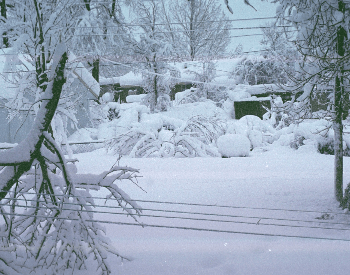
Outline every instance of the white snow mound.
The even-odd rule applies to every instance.
[[[223,157],[241,157],[248,156],[250,151],[250,147],[251,147],[250,141],[246,136],[239,134],[225,134],[227,135],[220,136],[217,141],[217,145],[219,151]]]

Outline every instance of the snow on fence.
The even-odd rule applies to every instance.
[[[69,142],[69,145],[72,150],[74,154],[82,153],[91,152],[95,150],[103,147],[106,140],[93,140],[95,141],[90,141],[82,142],[84,141],[74,142]],[[62,144],[62,149],[64,154],[67,154],[66,144]]]

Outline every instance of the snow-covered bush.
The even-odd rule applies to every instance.
[[[180,127],[178,120],[171,119],[167,117],[155,114],[144,115],[141,123],[132,128],[128,131],[120,134],[114,138],[106,142],[107,149],[111,154],[127,155],[133,157],[153,157],[184,156],[188,157],[203,156],[218,156],[218,153],[214,145],[218,137],[224,133],[224,122],[216,118],[209,118],[201,116],[190,118],[187,122],[183,122]]]
[[[262,56],[251,56],[243,58],[241,62],[235,68],[232,74],[235,79],[237,84],[243,84],[256,85],[260,84],[281,83],[285,83],[285,76],[280,75],[284,72],[274,66],[274,60],[272,59],[265,58]]]
[[[161,142],[158,141],[158,135],[156,131],[145,131],[141,129],[137,128],[133,128],[125,133],[118,135],[117,137],[107,141],[106,144],[108,152],[109,152],[115,155],[127,155],[133,157],[149,157],[155,152],[159,150]]]
[[[201,94],[198,90],[197,88],[193,88],[193,87],[191,88],[186,90],[182,92],[179,92],[175,94],[175,102],[173,102],[177,105],[182,104],[192,103],[202,101],[206,99],[204,98],[203,98]]]
[[[331,128],[332,125],[331,122],[324,119],[319,119],[315,120],[306,120],[298,124],[292,124],[287,127],[277,130],[272,137],[273,139],[272,146],[278,145],[279,146],[288,146],[294,149],[298,149],[304,146],[312,147],[314,151],[323,154],[334,154],[334,132]],[[350,134],[344,134],[343,142],[344,156],[350,156]]]
[[[250,141],[252,148],[260,147],[267,144],[271,142],[274,134],[275,130],[269,123],[260,119],[258,116],[248,115],[243,117],[239,120],[233,120],[228,123],[226,133],[231,134],[238,134],[246,136]]]
[[[213,144],[208,145],[202,142],[188,134],[183,133],[176,136],[175,137],[175,144],[176,148],[175,155],[173,156],[180,157],[182,156],[187,157],[204,157],[208,156],[217,157],[220,155],[216,147],[212,145]]]
[[[115,155],[126,155],[132,157],[194,157],[198,156],[202,157],[207,156],[218,156],[217,150],[212,146],[204,143],[195,137],[191,136],[191,133],[181,132],[176,133],[168,130],[154,131],[143,131],[140,129],[135,128],[112,139],[106,142],[108,152]]]
[[[249,155],[251,145],[249,140],[246,136],[239,134],[226,134],[224,135],[219,137],[217,141],[217,145],[219,151],[223,157],[244,157]]]
[[[191,133],[191,136],[198,138],[201,141],[206,144],[210,144],[216,141],[218,137],[225,133],[225,122],[221,119],[215,117],[195,116],[190,118],[181,130],[179,131],[185,133]]]

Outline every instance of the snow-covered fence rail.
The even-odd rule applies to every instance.
[[[90,152],[103,147],[106,140],[95,140],[91,141],[87,141],[71,142],[68,143],[74,154],[75,153],[83,153]],[[65,155],[67,152],[66,145],[68,144],[63,143],[62,145],[62,149]]]

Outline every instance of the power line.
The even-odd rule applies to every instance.
[[[145,208],[141,207],[139,210],[144,211],[157,212],[172,213],[181,214],[198,215],[214,217],[239,218],[261,220],[285,221],[290,222],[316,223],[322,224],[337,225],[344,225],[349,226],[349,223],[339,223],[322,221],[310,220],[291,219],[281,218],[274,218],[262,216],[251,216],[237,215],[221,214],[200,212],[182,211],[175,210],[161,209]],[[131,215],[128,213],[124,213],[105,211],[97,210],[93,210],[61,209],[64,210],[69,210],[74,212],[81,211],[91,213],[106,214],[119,215]],[[110,209],[131,210],[135,210],[135,208],[130,208],[118,206],[98,205],[89,205],[89,207]],[[34,202],[38,202],[35,200],[14,198],[13,200],[19,201]],[[141,217],[143,216],[154,217],[170,217],[168,216],[156,216],[144,214],[134,214]],[[65,202],[64,205],[81,206],[81,204],[77,203]],[[36,208],[35,206],[21,205],[16,205],[16,207],[27,208]],[[322,229],[333,229],[337,230],[337,228],[316,227]],[[10,207],[10,205],[5,204],[1,204],[0,206],[6,206]],[[47,209],[42,207],[38,207],[41,209]],[[342,230],[350,230],[350,229],[339,229]],[[212,220],[215,221],[223,221],[221,220]],[[201,219],[206,220],[211,221],[208,219]],[[266,224],[269,225],[275,225],[273,224]],[[255,222],[251,224],[257,224]],[[306,227],[309,228],[314,228],[312,227]],[[176,216],[172,218],[177,218]],[[230,220],[226,222],[231,222]],[[231,221],[234,223],[236,221]]]
[[[350,239],[333,238],[327,237],[306,236],[300,235],[275,234],[269,233],[262,233],[242,231],[226,230],[215,229],[203,228],[192,227],[178,226],[172,226],[155,224],[135,223],[120,222],[112,221],[100,220],[84,219],[85,222],[92,222],[109,224],[118,225],[126,225],[146,227],[162,228],[171,229],[177,229],[188,230],[208,232],[225,233],[233,234],[250,235],[260,236],[279,237],[291,238],[308,239],[320,240],[337,241],[341,241],[350,242]],[[61,220],[79,221],[81,220],[76,218],[62,217],[56,217],[52,219]],[[32,215],[8,213],[7,215],[12,216],[32,217]],[[48,219],[49,217],[45,216],[41,216],[37,215],[36,217],[40,218],[44,218]]]
[[[286,212],[314,213],[320,214],[324,214],[326,211],[310,210],[296,209],[274,208],[255,207],[239,206],[230,205],[208,204],[181,202],[162,201],[152,200],[130,199],[127,201],[140,202],[158,204],[180,205],[189,206],[211,207],[216,208],[240,209],[255,210],[277,211]],[[40,193],[20,192],[8,191],[8,193],[13,193],[26,195],[50,195],[45,193]],[[87,198],[103,200],[118,201],[117,199],[92,196]],[[326,212],[330,214],[343,215],[350,216],[346,213],[340,212],[340,213],[329,211]],[[59,197],[67,197],[67,195],[54,194],[54,196]],[[87,197],[70,195],[69,197],[80,198],[85,198]],[[183,212],[186,213],[192,213],[190,212]],[[256,218],[262,218],[260,217],[253,217]]]
[[[252,27],[233,27],[221,29],[219,30],[241,30],[260,29],[271,29],[274,27],[260,26],[254,26]],[[159,33],[178,32],[195,32],[203,30],[207,30],[210,28],[195,28],[197,29],[189,30],[184,29],[182,30],[162,31],[155,31],[155,33]],[[66,29],[102,29],[101,27],[95,26],[79,26],[77,27],[70,27]],[[120,28],[119,26],[109,26],[105,28],[107,29]],[[146,24],[140,24],[138,25],[134,25],[137,26],[150,26]],[[276,26],[279,27],[291,27],[289,26]],[[135,34],[143,34],[143,32],[141,33],[132,33]],[[172,24],[176,24],[178,23],[174,23]]]
[[[250,219],[255,219],[259,222],[240,221],[216,219],[200,218],[192,217],[170,216],[159,215],[147,214],[133,214],[134,216],[141,217],[159,218],[184,220],[197,221],[214,222],[225,223],[239,224],[256,225],[270,226],[281,227],[295,228],[316,229],[326,230],[345,231],[350,231],[350,228],[344,228],[328,227],[316,226],[296,225],[290,224],[286,224],[266,223],[261,220],[274,220],[293,221],[295,220],[279,219],[259,217],[234,216],[228,215],[220,215],[204,213],[193,213],[199,215],[207,215],[223,217],[236,217]],[[58,210],[63,211],[67,210],[73,212],[82,212],[96,214],[103,214],[118,215],[131,216],[131,213],[122,213],[106,211],[91,210],[87,210],[81,209],[82,210],[74,209],[69,209],[61,208]],[[38,208],[34,206],[16,205],[16,207],[29,208],[34,209]],[[179,213],[192,213],[188,212],[170,211],[164,210],[164,212]],[[48,209],[43,207],[37,207],[40,209]],[[316,223],[316,221],[306,221],[311,222]],[[76,206],[80,206],[80,204],[76,204]],[[336,223],[328,223],[334,225]],[[340,224],[345,225],[345,222]],[[2,203],[1,206],[5,206]],[[146,208],[141,210],[147,210]],[[297,221],[300,222],[300,220]]]
[[[85,34],[72,34],[72,36],[83,36],[96,37],[119,36],[124,36],[137,35],[148,34],[144,32],[140,32],[138,33],[115,33],[97,34],[93,34],[89,33]],[[263,33],[258,33],[254,34],[242,35],[231,36],[227,36],[230,38],[234,38],[250,36],[260,36],[265,34]],[[180,33],[180,32],[184,33],[189,31],[183,30],[179,30],[177,31],[160,31],[155,33],[157,34],[176,33]],[[274,32],[277,34],[284,34],[287,32],[296,32],[293,30],[288,31]],[[214,40],[216,39],[207,38],[203,38],[203,40]],[[235,29],[238,30],[246,30],[250,28],[245,29],[243,28],[241,29]],[[202,30],[206,30],[208,29],[204,29]],[[231,29],[226,29],[229,30]]]

